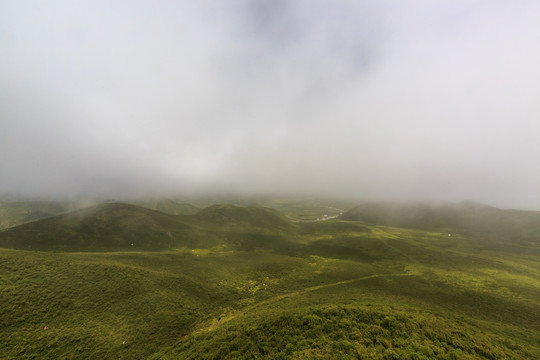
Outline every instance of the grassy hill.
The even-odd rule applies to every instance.
[[[283,199],[267,198],[263,199],[254,199],[254,203],[260,206],[273,208],[277,210],[281,213],[290,218],[299,221],[312,221],[325,218],[325,214],[328,217],[335,217],[341,214],[355,205],[354,203],[347,201],[339,201],[327,199],[293,199],[287,198]]]
[[[154,199],[138,200],[127,201],[125,202],[135,205],[147,208],[169,214],[174,215],[191,215],[195,214],[201,210],[200,208],[189,203],[179,202],[170,199],[164,198],[158,198]]]
[[[78,209],[82,209],[91,205],[96,205],[104,202],[96,199],[84,199],[86,200],[64,201],[0,201],[0,230],[34,221],[43,219],[70,212]],[[201,209],[188,203],[177,202],[173,200],[164,198],[157,198],[155,199],[138,199],[127,200],[126,203],[154,210],[173,215],[194,215]],[[117,201],[108,201],[108,203],[114,203]]]
[[[178,221],[171,215],[127,204],[108,203],[10,228],[0,233],[0,245],[6,247],[37,250],[76,251],[144,250],[160,250],[178,246],[190,241],[185,237],[190,227]]]
[[[258,243],[262,247],[273,246],[275,242],[283,241],[282,233],[294,230],[294,225],[274,210],[257,207],[240,207],[232,205],[216,205],[202,210],[195,215],[172,215],[129,204],[115,203],[105,203],[99,205],[17,226],[0,232],[0,246],[9,248],[33,250],[76,251],[156,251],[180,248],[203,248],[222,245],[236,245],[236,247],[252,248],[254,243]]]
[[[244,207],[227,204],[218,204],[206,208],[197,213],[197,217],[209,225],[214,225],[238,228],[244,229],[249,228],[253,228],[275,232],[281,230],[286,231],[290,230],[294,227],[290,220],[286,218],[276,210],[268,208],[251,206],[249,207]]]
[[[538,243],[540,230],[540,212],[534,211],[504,210],[471,202],[461,202],[463,203],[440,205],[408,204],[371,203],[359,205],[339,217],[344,220],[362,221],[369,224],[429,230],[434,230],[451,233],[458,233],[476,236],[478,238],[498,242],[510,242],[526,245],[532,243]]]
[[[9,239],[32,245],[41,243],[26,230],[48,233],[47,242],[65,245],[69,241],[71,251],[56,252],[0,249],[0,359],[63,358],[115,359],[240,359],[245,358],[294,359],[540,359],[540,261],[538,241],[515,243],[516,233],[502,246],[485,246],[482,230],[454,232],[450,238],[438,223],[406,228],[377,223],[377,219],[335,219],[320,222],[292,223],[275,211],[262,208],[216,205],[189,216],[172,215],[124,204],[104,204],[97,207],[27,224],[0,233],[0,244]],[[175,247],[149,251],[131,248],[130,239],[157,245],[169,232],[179,240]],[[530,224],[536,213],[501,211],[515,223]],[[115,243],[102,252],[88,252],[90,245],[100,249]],[[467,218],[466,209],[455,212],[455,218]],[[523,228],[518,231],[533,235],[535,229]]]
[[[68,202],[38,201],[27,201],[25,202],[0,202],[0,229],[3,229],[29,222],[49,217],[68,212],[74,208],[73,204]]]
[[[352,207],[351,203],[317,200],[293,199],[255,198],[245,198],[241,199],[229,198],[188,199],[197,203],[200,207],[184,201],[178,201],[166,198],[131,198],[119,200],[107,200],[106,203],[125,203],[138,206],[172,215],[193,215],[199,212],[202,208],[209,207],[217,203],[223,203],[234,204],[239,207],[274,208],[286,217],[299,221],[312,221],[326,216],[334,217]],[[30,222],[50,217],[105,202],[98,199],[81,199],[72,201],[0,201],[0,230]]]

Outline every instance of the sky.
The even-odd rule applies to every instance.
[[[119,1],[50,1],[0,0],[0,194],[34,196],[82,196],[179,195],[188,193],[275,194],[294,196],[333,196],[360,200],[439,201],[473,200],[497,206],[540,210],[540,2],[533,0],[371,0],[329,0]]]

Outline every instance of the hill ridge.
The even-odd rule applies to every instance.
[[[457,203],[449,203],[436,205],[432,204],[412,203],[366,203],[358,205],[340,216],[340,220],[359,221],[373,225],[380,225],[396,227],[438,231],[451,233],[456,232],[470,235],[475,234],[490,240],[498,240],[509,239],[517,242],[540,243],[540,211],[534,211],[501,209],[487,205],[469,201]]]
[[[196,215],[175,215],[128,203],[110,202],[97,205],[10,228],[0,233],[0,247],[33,250],[76,251],[131,251],[135,250],[156,251],[178,248],[205,248],[228,243],[257,244],[264,247],[266,242],[277,241],[275,237],[279,234],[294,230],[294,225],[287,220],[276,210],[259,207],[243,207],[227,204],[213,205],[201,210]],[[258,237],[257,242],[251,240]]]

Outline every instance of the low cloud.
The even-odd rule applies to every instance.
[[[190,192],[275,193],[336,196],[378,200],[477,200],[500,206],[540,209],[540,169],[536,163],[540,148],[539,135],[540,51],[536,43],[540,27],[540,5],[532,1],[442,1],[276,1],[266,2],[242,0],[222,2],[131,2],[7,1],[0,5],[0,142],[0,193],[55,196],[80,195],[180,194]]]

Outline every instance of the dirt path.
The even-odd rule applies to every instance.
[[[387,277],[410,276],[415,274],[407,273],[400,273],[396,274],[375,274],[353,279],[346,280],[328,284],[324,284],[306,288],[289,293],[280,295],[261,301],[237,311],[223,313],[217,320],[214,319],[210,324],[199,329],[194,332],[195,334],[209,332],[215,330],[225,323],[238,317],[246,314],[255,308],[277,302],[289,298],[326,288],[349,284],[360,281],[381,277]]]

